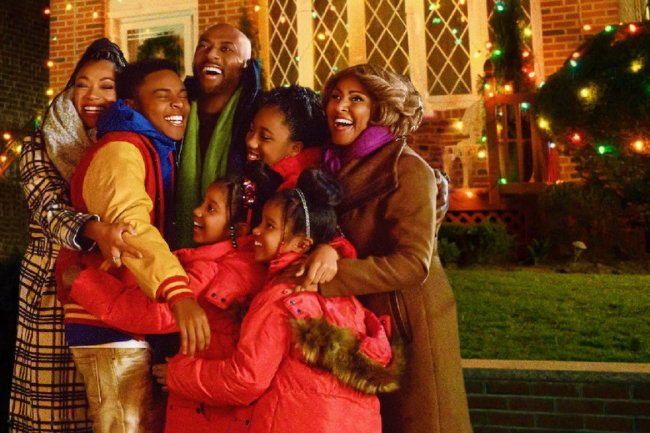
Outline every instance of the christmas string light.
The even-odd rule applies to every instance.
[[[576,132],[571,135],[570,139],[572,142],[573,143],[577,145],[582,143],[583,138],[582,137],[579,133]]]
[[[638,73],[644,66],[644,61],[639,59],[632,61],[632,62],[630,66],[630,71],[634,73]]]

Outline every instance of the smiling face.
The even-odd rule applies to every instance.
[[[287,124],[284,113],[276,106],[264,106],[256,113],[246,137],[247,155],[247,160],[262,160],[270,166],[272,166],[283,159],[290,156],[294,156],[302,150],[303,144],[301,141],[295,141],[291,139],[291,130]]]
[[[271,199],[265,203],[260,224],[252,230],[254,241],[254,257],[256,261],[263,262],[269,262],[278,255],[291,251],[298,252],[303,250],[300,245],[305,236],[298,236],[291,234],[290,226],[288,221],[283,222],[284,216],[284,210],[281,202]]]
[[[227,204],[228,200],[228,189],[226,185],[219,183],[213,183],[208,188],[205,195],[204,200],[201,205],[194,209],[193,216],[193,240],[198,244],[208,244],[223,241],[229,238],[229,228],[230,222]]]
[[[100,114],[106,110],[116,99],[115,69],[113,63],[107,60],[91,60],[81,67],[75,77],[72,99],[75,107],[84,125],[87,129],[91,129],[95,127]]]
[[[346,75],[339,80],[332,90],[329,98],[326,104],[326,111],[328,126],[330,130],[333,145],[346,146],[352,144],[361,133],[369,126],[374,110],[375,103],[367,90],[355,76],[351,75]]]
[[[177,142],[183,138],[190,108],[186,90],[183,83],[175,72],[170,70],[160,70],[148,74],[137,90],[137,95],[134,100],[126,100],[126,102],[148,119],[158,131]]]
[[[202,93],[206,95],[217,94],[230,94],[235,91],[241,81],[242,71],[251,54],[251,47],[250,42],[242,32],[231,26],[224,24],[220,24],[210,28],[201,36],[196,48],[193,61],[193,74],[198,80]]]

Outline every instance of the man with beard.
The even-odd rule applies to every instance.
[[[255,99],[260,89],[258,63],[251,58],[251,42],[241,31],[230,25],[222,23],[209,28],[201,35],[195,51],[193,63],[193,76],[185,79],[192,101],[188,124],[180,156],[179,176],[177,180],[177,194],[175,230],[175,248],[192,246],[192,211],[200,202],[209,184],[214,180],[228,174],[242,174],[246,153],[245,136],[250,124]]]

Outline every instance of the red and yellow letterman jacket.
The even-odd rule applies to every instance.
[[[165,194],[159,161],[160,155],[148,138],[140,134],[129,132],[110,132],[102,137],[82,158],[71,180],[71,202],[78,211],[97,214],[103,222],[123,222],[131,224],[137,230],[137,236],[124,235],[126,242],[140,251],[144,257],[138,259],[124,258],[123,263],[133,274],[138,284],[149,297],[171,303],[194,295],[188,286],[188,278],[177,258],[173,255],[163,237],[165,226]],[[62,287],[61,276],[70,263],[80,262],[87,267],[99,267],[104,260],[97,248],[88,253],[80,253],[62,249],[57,264],[58,294],[64,306],[66,323],[84,324],[103,327],[108,327],[74,301],[67,290]],[[174,158],[170,151],[167,158]]]

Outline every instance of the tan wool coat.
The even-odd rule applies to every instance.
[[[405,144],[405,139],[397,139],[370,155],[347,163],[337,175],[344,189],[345,197],[338,209],[339,222],[345,235],[357,247],[359,260],[340,260],[338,274],[333,281],[319,287],[324,296],[360,295],[362,302],[377,314],[391,313],[393,338],[401,338],[406,347],[407,367],[398,392],[381,396],[381,405],[384,433],[471,433],[467,403],[462,373],[455,299],[438,257],[435,236],[436,183],[434,173],[427,163]]]

